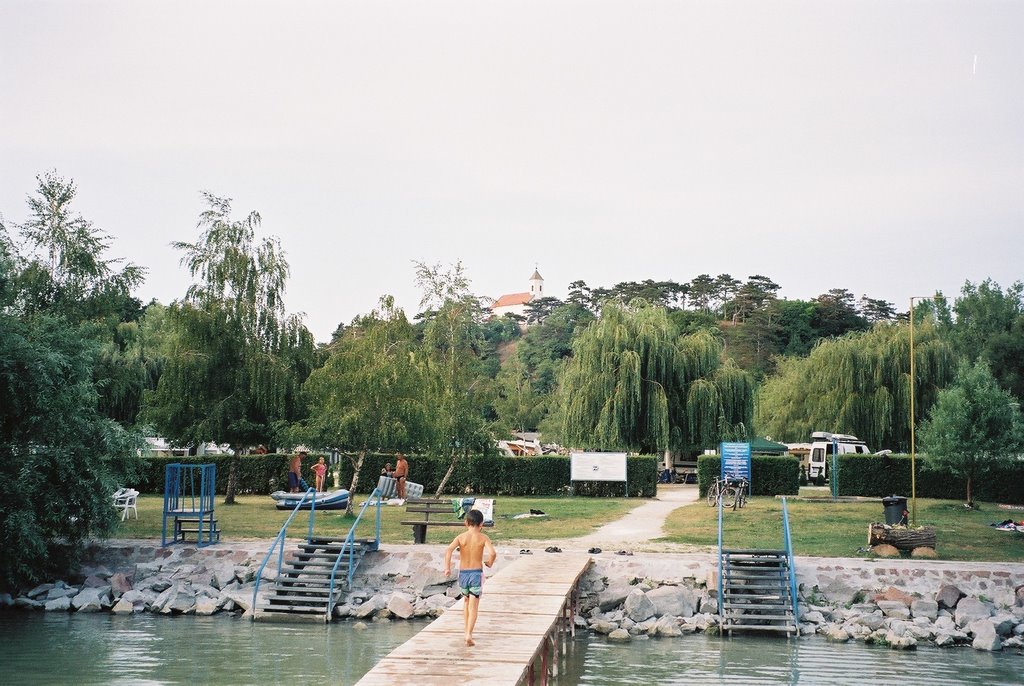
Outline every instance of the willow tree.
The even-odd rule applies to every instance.
[[[402,310],[395,307],[392,297],[384,296],[377,310],[347,328],[331,346],[325,364],[310,374],[302,389],[310,410],[309,418],[295,432],[304,439],[352,453],[353,475],[349,491],[355,493],[366,452],[371,450],[384,451],[409,450],[429,442],[427,390],[415,332]],[[349,512],[354,499],[349,498]]]
[[[855,434],[873,448],[909,449],[910,359],[908,326],[880,323],[870,330],[820,342],[806,358],[788,358],[780,361],[776,373],[761,386],[757,401],[757,425],[759,430],[777,440],[806,441],[813,430]],[[955,358],[950,346],[938,337],[932,323],[924,322],[915,328],[915,412],[917,421],[921,421],[936,400],[938,391],[950,383],[955,371]]]
[[[248,446],[273,442],[275,428],[298,417],[298,390],[313,366],[313,339],[298,316],[286,313],[284,297],[289,268],[278,239],[271,237],[256,239],[261,217],[254,211],[242,220],[232,220],[230,200],[203,193],[209,207],[201,213],[198,226],[202,234],[196,243],[177,242],[172,245],[183,252],[182,262],[194,280],[183,298],[168,308],[173,330],[164,369],[155,391],[145,397],[144,417],[178,444],[230,443],[236,455]],[[233,503],[238,459],[232,460],[226,502]]]
[[[613,449],[651,453],[711,446],[737,425],[751,423],[753,383],[749,375],[731,366],[721,366],[721,344],[708,332],[679,337],[665,310],[636,300],[628,306],[607,304],[598,320],[580,333],[573,343],[573,356],[567,361],[559,390],[562,415],[562,439],[570,445],[604,450]]]

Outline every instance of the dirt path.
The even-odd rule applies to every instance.
[[[568,550],[586,550],[592,548],[600,548],[605,551],[614,552],[621,550],[635,551],[686,552],[698,550],[695,546],[662,543],[654,541],[666,535],[663,528],[666,519],[672,511],[698,501],[698,487],[694,485],[670,485],[660,484],[658,488],[656,498],[635,508],[620,519],[610,522],[591,533],[582,537],[544,541],[502,541],[501,546],[516,546],[541,550],[553,544]]]

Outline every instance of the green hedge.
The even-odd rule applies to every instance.
[[[752,455],[751,494],[756,496],[795,495],[799,494],[799,484],[800,464],[797,458],[786,456],[770,456]],[[697,473],[700,498],[706,497],[709,485],[721,474],[720,455],[700,455],[698,459]]]
[[[564,456],[522,457],[475,456],[460,460],[446,487],[445,493],[491,493],[511,496],[560,494],[570,483],[570,458]],[[281,454],[246,455],[239,457],[237,493],[266,494],[286,487],[289,456]],[[176,462],[193,464],[215,463],[217,467],[216,491],[223,494],[226,490],[232,456],[206,456],[202,457],[146,457],[144,475],[136,488],[144,493],[163,493],[165,465]],[[627,457],[627,472],[630,497],[654,497],[656,490],[659,458],[651,456]],[[451,463],[448,457],[421,456],[408,456],[411,481],[425,485],[425,493],[433,494]],[[395,464],[394,454],[366,454],[356,492],[367,493],[376,483],[381,470],[386,463]],[[625,494],[623,484],[615,482],[579,482],[574,484],[577,495],[618,497]],[[342,455],[340,465],[340,485],[347,489],[351,483],[353,470],[348,456]],[[311,468],[321,455],[309,455],[302,462],[302,472],[308,483],[313,481]],[[327,481],[329,487],[334,483],[329,471]]]
[[[881,497],[893,494],[907,496],[911,494],[911,461],[909,455],[891,455],[883,456],[846,454],[839,456],[839,495]],[[1024,461],[1016,461],[997,467],[987,477],[972,485],[975,499],[1019,504],[1024,503]],[[966,496],[966,481],[945,472],[929,468],[927,457],[919,455],[917,459],[917,495],[921,497],[956,500],[964,500]]]

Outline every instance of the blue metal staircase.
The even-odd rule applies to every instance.
[[[799,634],[799,616],[794,564],[786,499],[782,498],[782,512],[784,549],[728,549],[723,547],[723,507],[720,499],[718,517],[718,603],[721,633],[731,635],[735,631],[777,632],[795,636]]]
[[[354,575],[365,555],[380,548],[380,500],[375,490],[362,506],[346,537],[342,539],[314,536],[315,502],[310,510],[308,536],[284,560],[284,539],[289,525],[304,502],[316,494],[311,488],[298,504],[283,526],[259,569],[253,595],[253,619],[265,620],[270,619],[331,621],[334,608],[351,584]],[[263,603],[258,596],[264,570],[276,550],[278,552],[277,573],[270,586],[270,592]],[[356,531],[367,508],[372,503],[376,504],[375,537],[356,538]]]

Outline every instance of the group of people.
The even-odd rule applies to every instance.
[[[405,486],[408,475],[409,466],[406,457],[401,453],[396,453],[396,463],[394,467],[389,463],[381,470],[381,474],[395,479],[397,483],[397,498],[405,499]],[[301,476],[302,461],[309,453],[305,450],[300,449],[290,458],[288,476],[288,487],[290,493],[299,493],[309,488]],[[320,492],[325,490],[327,467],[325,459],[322,455],[312,468],[315,478],[315,491]]]
[[[301,476],[302,459],[308,455],[308,452],[304,450],[299,450],[290,458],[288,476],[288,482],[289,492],[294,493],[300,493],[308,489],[308,485]],[[320,492],[325,491],[327,467],[325,459],[322,455],[318,461],[312,468],[315,478],[315,491]]]
[[[396,453],[396,463],[393,469],[391,463],[386,463],[385,467],[381,470],[381,475],[396,479],[396,489],[398,498],[404,500],[405,498],[405,488],[408,475],[409,466],[405,456],[401,453]]]

